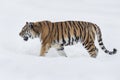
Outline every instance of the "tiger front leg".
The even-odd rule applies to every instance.
[[[45,56],[45,55],[48,51],[50,47],[50,45],[48,44],[44,45],[42,45],[40,53],[40,56]]]

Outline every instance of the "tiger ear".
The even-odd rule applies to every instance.
[[[33,28],[33,23],[31,21],[29,24],[30,29],[31,28]]]
[[[28,24],[28,22],[25,23]]]

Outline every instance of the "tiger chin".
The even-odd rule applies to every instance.
[[[97,35],[97,39],[100,46],[102,50],[106,53],[110,55],[114,54],[118,51],[115,49],[112,50],[114,51],[110,51],[106,49],[104,45],[102,40],[102,36],[100,28],[95,24],[90,22],[80,21],[69,21],[57,22],[45,21],[41,21],[39,22],[26,22],[26,23],[19,34],[25,41],[28,41],[29,38],[33,39],[36,38],[40,38],[42,47],[41,46],[40,56],[45,56],[45,55],[51,47],[54,47],[57,51],[59,54],[59,55],[67,57],[67,56],[64,50],[64,46],[74,45],[74,44],[79,42],[83,44],[83,45],[90,55],[91,57],[96,58],[97,54],[98,54],[98,50],[95,45],[95,39]]]

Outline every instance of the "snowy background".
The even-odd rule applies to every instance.
[[[120,80],[120,57],[119,53],[120,45],[120,1],[118,0],[0,0],[0,80]],[[66,47],[65,50],[68,56],[67,58],[59,56],[53,47],[46,56],[47,57],[41,57],[39,56],[40,48],[41,47],[39,39],[29,40],[28,42],[24,42],[22,38],[18,35],[20,31],[24,25],[26,21],[43,21],[41,20],[59,21],[70,20],[74,20],[87,21],[95,23],[99,25],[101,29],[103,36],[102,35],[103,39],[105,45],[108,50],[112,50],[113,48],[117,48],[118,51],[116,55],[111,56],[104,53],[100,48],[97,41],[96,42],[96,46],[97,46],[99,50],[99,54],[97,58],[96,59],[90,58],[87,52],[82,46],[83,45],[79,44],[69,47]]]

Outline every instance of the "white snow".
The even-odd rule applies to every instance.
[[[1,0],[0,3],[0,80],[120,80],[120,61],[119,63],[120,57],[119,53],[120,45],[120,36],[119,38],[120,32],[120,1],[118,0]],[[20,31],[24,25],[26,21],[41,21],[43,20],[57,21],[72,20],[79,20],[92,22],[97,24],[100,26],[103,36],[103,41],[105,45],[108,50],[112,50],[113,48],[117,48],[118,51],[116,55],[112,55],[112,56],[105,54],[100,48],[97,41],[96,42],[96,46],[98,47],[99,51],[98,57],[94,59],[89,56],[87,52],[82,46],[80,43],[76,45],[67,47],[65,49],[66,54],[67,52],[68,58],[59,56],[57,52],[52,48],[45,57],[41,57],[39,56],[40,48],[41,47],[39,39],[30,40],[27,42],[23,41],[23,39],[18,35]]]

